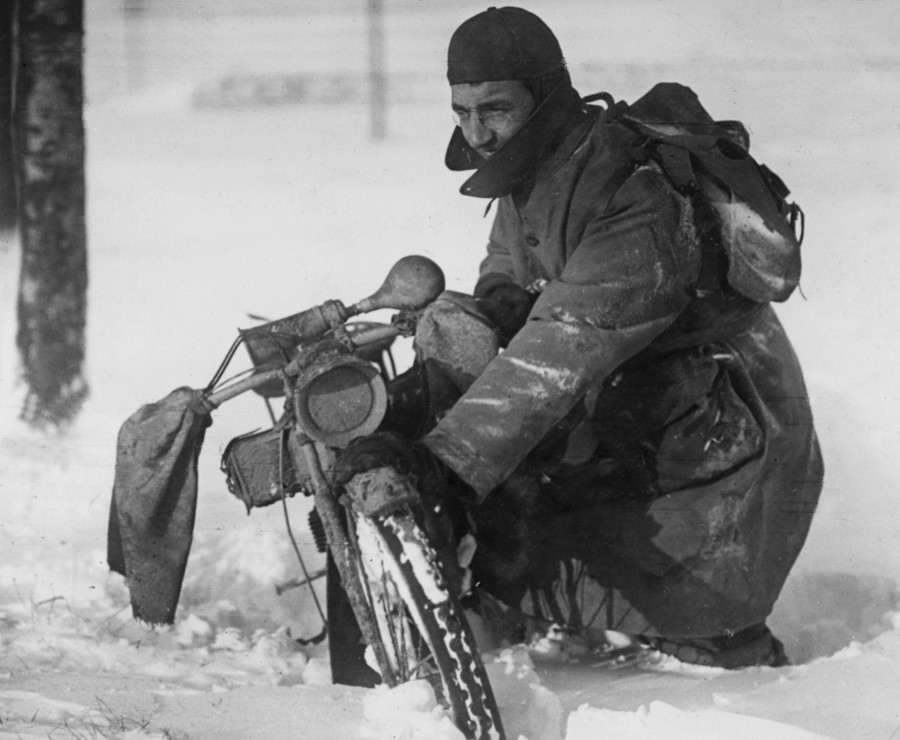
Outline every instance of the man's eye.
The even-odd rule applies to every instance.
[[[501,124],[505,122],[509,115],[509,111],[506,109],[490,109],[482,112],[480,115],[481,120],[487,125],[494,124]]]
[[[454,123],[459,126],[467,123],[474,118],[478,120],[482,125],[491,126],[501,126],[507,123],[511,114],[511,109],[507,108],[491,108],[489,109],[476,110],[458,109],[453,111],[452,116]]]

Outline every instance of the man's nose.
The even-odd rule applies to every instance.
[[[477,115],[471,115],[463,131],[468,144],[474,148],[480,148],[486,145],[494,138],[495,134],[491,129],[485,126]]]

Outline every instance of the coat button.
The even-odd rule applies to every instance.
[[[531,247],[535,247],[539,245],[539,239],[533,235],[526,235],[525,240],[526,244]]]

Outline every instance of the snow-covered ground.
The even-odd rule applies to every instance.
[[[89,367],[93,396],[73,430],[44,437],[18,425],[14,357],[15,243],[0,244],[0,738],[337,738],[451,738],[454,733],[423,686],[369,691],[329,685],[325,646],[301,649],[291,638],[312,636],[322,628],[308,594],[293,590],[277,597],[273,586],[298,574],[279,511],[257,510],[249,517],[226,489],[217,458],[231,436],[266,425],[267,414],[258,399],[239,399],[217,412],[201,459],[200,510],[178,619],[173,629],[150,631],[130,620],[123,580],[106,572],[105,536],[117,427],[134,409],[180,385],[204,386],[248,313],[282,316],[334,297],[350,302],[369,294],[400,255],[422,253],[441,263],[454,290],[470,289],[487,231],[483,203],[457,195],[460,178],[441,167],[450,124],[443,65],[446,39],[482,3],[385,0],[391,102],[387,141],[370,140],[364,89],[366,27],[363,0],[249,3],[146,3],[146,14],[126,24],[119,4],[87,1],[88,173],[90,270]],[[771,622],[796,662],[793,667],[730,672],[692,668],[651,655],[637,665],[600,666],[545,640],[486,656],[510,737],[537,740],[604,738],[888,738],[900,736],[900,606],[900,500],[895,494],[900,433],[895,330],[900,298],[895,288],[900,158],[900,17],[889,0],[774,2],[540,2],[529,3],[558,33],[578,88],[632,100],[660,79],[691,84],[716,118],[742,118],[750,127],[756,155],[785,177],[808,216],[803,292],[779,309],[804,364],[828,467],[825,493],[808,543]],[[317,568],[309,537],[301,533],[302,551]],[[303,522],[305,503],[296,501],[294,522]]]

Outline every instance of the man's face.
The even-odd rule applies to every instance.
[[[535,98],[520,81],[492,81],[480,83],[451,85],[451,103],[455,120],[460,127],[467,142],[482,157],[489,158],[519,130],[536,107]]]

